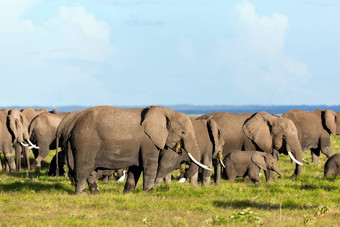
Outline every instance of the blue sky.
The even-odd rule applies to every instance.
[[[62,0],[58,1],[28,0],[0,0],[0,76],[2,80],[0,98],[1,106],[21,105],[26,106],[34,105],[49,106],[72,105],[171,105],[182,104],[205,105],[320,105],[339,105],[339,99],[336,95],[340,87],[340,3],[336,0],[255,1],[194,0],[94,0],[88,1]]]

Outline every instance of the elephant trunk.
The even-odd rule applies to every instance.
[[[198,167],[200,167],[207,170],[212,170],[207,166],[201,163],[200,164],[201,156],[201,152],[199,148],[198,144],[194,135],[191,135],[183,141],[184,143],[184,149],[187,153],[192,162],[193,162],[197,165],[193,165],[191,164],[187,172],[187,176],[190,178],[194,176],[198,171]]]
[[[171,149],[165,149],[161,151],[159,159],[159,162],[157,174],[155,180],[155,185],[160,185],[162,182],[165,176],[173,171],[176,167],[176,165],[179,161],[180,155],[175,152]]]
[[[280,170],[279,171],[277,164],[276,167],[275,165],[273,169],[279,176],[279,178],[283,178],[283,175]]]
[[[300,143],[298,139],[299,138],[291,138],[287,139],[287,146],[286,148],[289,155],[292,160],[296,163],[296,167],[294,173],[291,177],[291,179],[298,177],[302,172],[302,161],[303,163],[302,156],[302,151]]]

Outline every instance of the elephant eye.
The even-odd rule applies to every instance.
[[[184,131],[182,131],[182,134],[185,135],[187,133]]]

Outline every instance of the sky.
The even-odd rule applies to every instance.
[[[198,105],[340,105],[340,100],[336,95],[340,89],[340,2],[336,0],[238,1],[212,0],[71,0],[0,0],[0,106],[52,106],[75,105],[95,106],[100,105],[133,106],[189,104]]]

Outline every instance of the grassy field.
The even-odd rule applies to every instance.
[[[239,179],[235,182],[222,181],[221,185],[217,187],[213,186],[192,188],[189,183],[179,184],[174,180],[171,186],[163,185],[154,188],[153,192],[142,192],[142,183],[140,179],[135,193],[123,194],[124,185],[113,181],[107,182],[99,182],[101,194],[93,196],[88,193],[80,196],[74,196],[74,188],[66,177],[47,177],[48,163],[52,156],[52,152],[40,173],[32,172],[27,176],[25,171],[9,174],[4,172],[0,172],[0,226],[60,226],[69,225],[90,226],[101,225],[108,226],[193,226],[232,225],[297,226],[309,225],[318,226],[340,226],[340,177],[327,179],[323,177],[323,166],[326,160],[323,154],[318,164],[304,165],[303,175],[295,180],[290,180],[289,176],[293,173],[294,166],[287,157],[281,155],[278,164],[284,175],[284,179],[279,179],[260,185]],[[332,139],[332,146],[336,153],[340,152],[340,136]],[[305,152],[303,156],[307,161],[311,160],[309,152]]]

